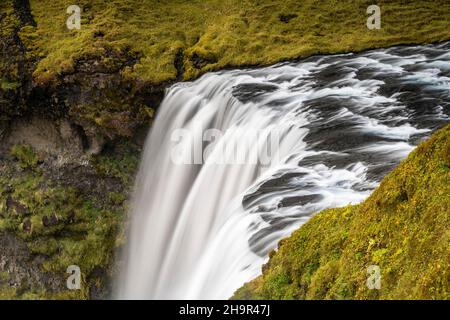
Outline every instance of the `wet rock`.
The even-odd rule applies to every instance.
[[[257,201],[259,197],[265,194],[275,191],[285,190],[289,190],[293,186],[289,185],[290,180],[294,178],[302,177],[307,174],[299,171],[294,173],[286,173],[278,177],[273,177],[272,179],[268,180],[261,184],[255,192],[248,194],[243,197],[242,203],[244,208],[247,209],[253,205]]]
[[[232,92],[233,96],[240,100],[241,102],[246,103],[251,102],[255,102],[259,100],[265,94],[273,92],[279,89],[279,87],[275,85],[271,84],[253,83],[245,83],[234,86]]]
[[[196,69],[201,69],[209,64],[213,64],[217,62],[217,60],[212,57],[205,57],[201,56],[196,53],[195,52],[192,56],[191,60],[193,65]]]
[[[297,206],[301,205],[301,206],[305,205],[309,203],[314,203],[320,201],[322,198],[322,196],[317,194],[313,194],[309,195],[300,196],[292,197],[288,197],[283,199],[279,202],[278,207],[288,207]]]
[[[14,213],[16,215],[22,216],[26,216],[30,214],[30,213],[26,206],[17,201],[16,201],[10,197],[8,197],[6,203],[7,210]]]
[[[54,214],[50,216],[44,216],[42,219],[42,224],[45,226],[43,227],[48,227],[52,226],[57,225],[59,221],[58,217]]]
[[[250,248],[253,252],[261,257],[267,256],[269,252],[275,248],[270,246],[271,240],[271,236],[273,233],[288,227],[293,221],[289,221],[279,218],[281,219],[274,219],[268,227],[264,228],[252,235],[248,241]]]
[[[24,231],[29,232],[31,231],[32,224],[30,218],[29,220],[28,218],[24,220],[22,224],[22,227]]]

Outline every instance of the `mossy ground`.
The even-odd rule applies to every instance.
[[[68,298],[84,299],[92,297],[92,288],[101,289],[107,286],[105,282],[113,273],[112,263],[115,250],[123,241],[123,219],[127,206],[128,193],[138,161],[137,157],[130,154],[115,159],[106,155],[96,156],[90,162],[103,164],[97,169],[98,181],[104,178],[117,180],[118,191],[110,192],[102,196],[94,195],[67,184],[64,185],[45,176],[45,164],[38,161],[39,157],[30,146],[18,145],[12,148],[13,162],[5,161],[0,162],[0,233],[13,234],[25,243],[31,255],[38,255],[44,258],[38,268],[43,272],[59,275],[64,281],[69,275],[65,273],[69,265],[78,265],[82,273],[82,289],[73,291],[66,288],[65,282],[61,283],[57,290],[50,290],[35,283],[31,283],[25,288],[18,289],[7,285],[0,286],[0,298],[27,299],[31,297],[37,299],[48,298],[53,299]],[[118,177],[116,169],[121,173]],[[0,276],[6,276],[2,272]]]
[[[0,11],[1,15],[0,24],[0,38],[1,40],[0,44],[2,51],[7,50],[6,46],[10,45],[9,39],[15,30],[20,29],[20,23],[12,5],[12,2],[5,1],[0,3]],[[17,62],[11,60],[11,63],[7,63],[4,59],[0,59],[0,87],[2,91],[7,91],[15,89],[17,81],[19,79]]]
[[[21,95],[22,88],[27,72],[23,72],[25,63],[25,59],[23,55],[23,48],[17,35],[22,25],[17,12],[14,7],[13,2],[9,0],[0,1],[0,122],[7,121],[11,116],[15,116],[21,113],[23,106],[17,105],[17,97]]]
[[[327,1],[267,0],[263,1],[231,0],[174,0],[168,1],[138,0],[81,0],[76,2],[83,9],[81,30],[68,31],[65,24],[68,17],[65,9],[74,2],[67,0],[30,0],[32,12],[37,24],[36,28],[29,26],[22,30],[21,36],[31,53],[41,60],[35,72],[35,78],[39,81],[49,81],[59,74],[72,72],[76,61],[88,56],[104,57],[104,64],[113,66],[118,63],[106,55],[108,51],[129,52],[139,58],[137,63],[122,70],[124,76],[156,84],[175,80],[177,76],[176,58],[178,54],[182,53],[186,79],[192,79],[204,72],[232,66],[271,64],[283,60],[308,56],[313,54],[358,51],[370,48],[405,43],[441,41],[450,38],[450,4],[447,0],[424,1],[382,0],[377,2],[382,11],[382,29],[370,31],[366,26],[368,6],[374,4],[371,0],[331,0]]]
[[[450,126],[449,124],[415,149],[409,157],[384,179],[379,187],[366,201],[359,205],[329,210],[319,213],[287,239],[281,241],[277,252],[273,252],[267,265],[263,267],[263,275],[245,285],[235,293],[234,298],[239,299],[449,299],[450,222]],[[371,265],[378,265],[381,270],[381,290],[371,290],[365,285],[368,277],[367,268]]]

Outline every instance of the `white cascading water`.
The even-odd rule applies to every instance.
[[[269,251],[275,248],[278,241],[287,236],[315,212],[364,200],[387,172],[409,153],[417,142],[448,121],[450,101],[450,47],[447,43],[435,46],[405,47],[376,50],[357,55],[314,57],[298,63],[282,64],[256,70],[237,70],[208,74],[194,82],[176,84],[167,92],[147,141],[137,181],[128,240],[116,296],[125,299],[227,299],[240,286],[258,275]],[[208,129],[220,130],[221,135],[207,136]]]

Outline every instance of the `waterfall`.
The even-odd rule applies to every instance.
[[[378,184],[383,176],[411,151],[417,143],[448,120],[450,101],[450,66],[449,43],[431,46],[397,47],[358,54],[313,57],[297,63],[284,63],[260,69],[234,70],[207,74],[194,82],[174,84],[167,92],[147,139],[136,184],[124,263],[117,285],[117,297],[128,299],[227,299],[240,286],[260,274],[262,264],[280,239],[287,236],[314,213],[326,208],[342,206],[363,201]]]

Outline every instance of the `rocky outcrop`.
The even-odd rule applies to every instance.
[[[78,157],[88,151],[89,145],[86,137],[83,133],[83,129],[72,124],[67,120],[63,119],[54,121],[47,119],[34,117],[29,119],[18,119],[10,124],[7,135],[6,133],[1,147],[3,152],[8,152],[13,145],[20,144],[30,145],[35,150],[39,152],[44,152],[49,155],[56,156]]]

